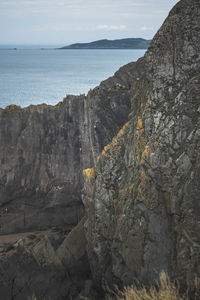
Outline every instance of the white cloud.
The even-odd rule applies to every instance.
[[[143,31],[151,31],[155,29],[151,26],[142,26],[140,29]]]
[[[154,33],[159,27],[168,13],[173,4],[180,0],[162,0],[160,1],[154,0],[65,0],[0,0],[0,43],[11,43],[18,40],[24,42],[38,41],[38,43],[49,42],[61,42],[65,39],[75,42],[80,40],[81,42],[105,38],[113,39],[118,38],[122,38],[125,36],[151,38]]]
[[[95,28],[98,30],[125,30],[127,28],[126,25],[99,25]]]
[[[109,31],[116,30],[122,31],[120,30],[126,30],[127,27],[124,25],[98,25],[94,27],[94,26],[87,25],[83,26],[72,26],[68,24],[49,24],[47,25],[42,27],[38,27],[33,31],[40,32],[64,32],[83,31],[94,31],[105,30]]]

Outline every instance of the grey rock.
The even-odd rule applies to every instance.
[[[79,260],[81,260],[86,254],[86,241],[84,229],[84,224],[87,218],[83,218],[76,227],[73,228],[71,232],[70,232],[62,243],[60,247],[57,249],[56,254],[64,266],[68,268],[73,268],[75,263],[76,265]]]
[[[40,242],[35,245],[32,251],[34,257],[37,262],[41,267],[45,267],[53,265],[57,267],[61,267],[62,265],[53,248],[47,236],[45,236]]]
[[[199,106],[200,84],[199,78],[200,60],[200,2],[196,0],[182,0],[174,7],[153,40],[147,52],[139,61],[129,66],[129,83],[135,88],[132,100],[132,111],[129,116],[129,121],[118,136],[106,147],[94,165],[94,179],[85,175],[85,180],[83,201],[86,209],[88,218],[86,230],[86,235],[88,243],[88,254],[94,279],[97,285],[113,284],[126,285],[134,283],[134,278],[144,283],[154,283],[163,269],[171,278],[179,280],[181,285],[189,290],[193,289],[194,278],[200,278],[199,259],[200,208],[199,203],[200,162],[199,151],[200,144],[199,133]]]
[[[29,231],[45,229],[52,227],[62,228],[64,230],[71,230],[85,214],[81,198],[81,191],[83,186],[82,171],[93,164],[102,149],[113,137],[127,120],[131,105],[130,98],[131,92],[130,88],[117,90],[114,86],[110,91],[110,101],[108,97],[107,82],[103,82],[99,89],[89,92],[87,96],[83,95],[77,96],[68,96],[56,106],[50,106],[45,104],[23,108],[11,105],[0,112],[0,210],[7,207],[7,213],[3,213],[0,221],[1,233],[8,233],[22,231]]]
[[[9,243],[7,243],[3,245],[3,250],[4,252],[8,252],[13,249],[14,249],[14,248],[13,244]]]

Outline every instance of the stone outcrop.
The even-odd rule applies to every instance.
[[[82,259],[85,255],[87,258],[86,251],[86,246],[87,242],[85,236],[84,228],[84,224],[87,218],[83,218],[76,227],[72,229],[72,230],[65,239],[61,245],[57,250],[56,253],[62,264],[64,266],[67,268],[71,268],[73,269],[75,264],[79,264],[78,261]]]
[[[66,100],[54,107],[43,105],[33,106],[23,109],[13,106],[8,107],[1,112],[0,121],[0,205],[0,210],[1,214],[0,221],[2,233],[14,232],[41,229],[51,227],[60,227],[67,230],[77,223],[83,214],[83,210],[80,197],[81,179],[78,170],[84,166],[90,164],[89,155],[81,155],[80,147],[84,153],[87,153],[88,140],[86,131],[87,125],[87,119],[84,113],[84,107],[87,103],[86,98],[82,96],[80,97],[72,97]]]
[[[62,267],[62,265],[61,261],[57,255],[48,237],[46,236],[34,246],[32,250],[32,253],[37,263],[43,268],[47,266],[51,266]]]
[[[34,295],[39,299],[49,298],[57,300],[66,299],[79,299],[95,294],[92,285],[92,281],[89,263],[86,251],[86,240],[84,230],[85,217],[73,229],[67,236],[63,236],[64,233],[47,231],[42,233],[37,232],[36,236],[28,234],[23,236],[24,237],[17,242],[5,244],[0,252],[0,288],[1,292],[0,299],[13,299],[17,300],[28,299],[28,296]],[[11,235],[15,237],[16,235]]]
[[[112,284],[116,283],[121,286],[133,283],[135,279],[145,283],[154,283],[163,269],[173,278],[178,279],[184,288],[188,287],[191,291],[196,278],[200,278],[199,260],[200,252],[200,208],[199,204],[200,158],[199,154],[200,138],[199,108],[200,98],[200,2],[196,0],[182,0],[173,8],[168,17],[154,38],[150,47],[142,59],[123,68],[122,82],[128,82],[133,92],[131,100],[132,108],[128,121],[113,140],[104,149],[94,165],[94,169],[85,171],[85,186],[83,200],[86,208],[88,219],[86,228],[88,244],[88,253],[93,276],[97,285],[102,287],[106,283]]]
[[[8,256],[0,257],[0,284],[1,294],[4,299],[25,299],[35,293],[37,298],[50,297],[55,300],[70,298],[79,300],[81,296],[98,298],[93,288],[90,268],[86,251],[86,240],[81,219],[84,213],[84,209],[81,197],[83,185],[83,169],[90,167],[94,164],[101,150],[112,138],[127,120],[131,107],[130,97],[131,93],[130,86],[122,86],[118,81],[117,76],[104,82],[94,90],[90,90],[87,96],[67,96],[62,102],[55,106],[41,105],[22,108],[12,105],[0,111],[0,233],[5,234],[32,231],[34,236],[34,230],[59,230],[65,233],[70,232],[66,239],[56,248],[48,237],[32,241],[34,245],[26,246],[20,251],[10,242],[2,247],[8,251]],[[77,227],[73,227],[78,223]]]
[[[43,229],[54,227],[69,230],[78,223],[84,213],[83,205],[81,199],[81,192],[83,184],[82,170],[93,165],[93,156],[97,155],[102,147],[110,141],[126,120],[130,111],[130,105],[129,88],[124,88],[119,91],[118,86],[110,89],[109,96],[102,83],[102,87],[88,93],[88,96],[68,96],[56,106],[40,105],[22,109],[12,105],[0,111],[0,228],[0,232],[5,233]],[[92,140],[94,147],[90,146]]]

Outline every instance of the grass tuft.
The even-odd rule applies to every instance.
[[[160,281],[157,288],[155,286],[151,286],[149,290],[145,287],[140,288],[142,289],[138,289],[134,287],[126,287],[123,292],[120,292],[119,296],[116,297],[117,300],[169,300],[186,300],[186,298],[180,295],[179,290],[175,285],[174,283],[171,283],[168,277],[164,271],[160,275]]]

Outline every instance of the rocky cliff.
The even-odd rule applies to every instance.
[[[92,287],[90,267],[86,251],[86,241],[81,219],[84,214],[84,209],[81,197],[83,185],[83,169],[93,166],[102,148],[112,139],[127,120],[131,109],[130,95],[132,94],[131,88],[128,82],[122,86],[117,75],[104,82],[97,88],[89,91],[87,96],[68,96],[56,106],[41,105],[22,108],[12,105],[3,110],[0,109],[0,249],[0,300],[10,299],[21,300],[36,293],[37,299],[50,298],[55,300],[68,299],[80,299],[80,296],[87,296],[98,297]],[[78,227],[73,227],[80,221]],[[17,247],[22,242],[22,247]],[[124,76],[122,71],[120,76]]]
[[[112,88],[109,96],[103,85],[95,91],[90,91],[87,96],[68,96],[56,106],[38,105],[22,109],[16,106],[10,106],[0,112],[0,229],[0,233],[6,233],[44,229],[55,227],[68,230],[78,223],[84,213],[81,197],[81,192],[83,183],[82,172],[84,168],[92,166],[94,153],[99,153],[100,149],[113,137],[126,120],[130,109],[129,89],[125,87],[121,90]],[[94,145],[91,150],[91,139]]]
[[[116,283],[121,287],[139,280],[144,284],[154,283],[162,270],[166,271],[172,279],[178,279],[184,288],[188,287],[192,291],[194,282],[198,283],[200,276],[199,262],[200,248],[199,166],[200,162],[199,156],[200,130],[199,126],[200,58],[200,0],[181,0],[172,10],[153,40],[144,57],[123,67],[112,77],[103,82],[86,96],[68,96],[56,106],[39,105],[22,109],[13,105],[0,112],[0,218],[1,234],[46,230],[43,236],[35,237],[32,242],[28,241],[32,235],[25,235],[22,247],[20,242],[2,245],[0,277],[0,287],[5,299],[24,299],[35,291],[36,295],[51,297],[55,299],[80,299],[80,296],[92,293],[92,298],[98,297],[92,287],[91,279],[95,283],[95,287],[101,291],[107,286]],[[86,217],[74,228],[84,214],[82,199],[86,210]],[[39,281],[43,282],[42,291]]]
[[[88,220],[86,226],[89,259],[94,279],[98,285],[103,286],[107,283],[111,284],[116,283],[121,286],[131,284],[136,280],[145,283],[154,283],[163,269],[173,278],[177,279],[192,290],[195,278],[200,278],[199,260],[200,250],[200,208],[199,204],[200,158],[199,154],[200,138],[199,115],[200,91],[200,2],[195,0],[182,0],[173,8],[168,17],[154,38],[150,47],[143,58],[137,62],[129,65],[123,69],[124,75],[122,80],[127,81],[126,75],[130,75],[128,80],[133,92],[131,99],[132,107],[129,120],[118,133],[116,137],[106,146],[97,160],[93,169],[85,173],[85,195],[83,199],[87,212]]]
[[[1,112],[0,121],[0,194],[0,207],[1,215],[0,220],[1,232],[6,233],[48,228],[54,226],[61,226],[66,229],[76,224],[83,213],[80,197],[80,176],[76,170],[90,164],[89,155],[81,155],[80,147],[85,154],[87,152],[88,136],[86,132],[87,116],[82,113],[87,102],[84,97],[72,97],[53,107],[44,105],[32,106],[24,109],[14,106],[10,106]]]

